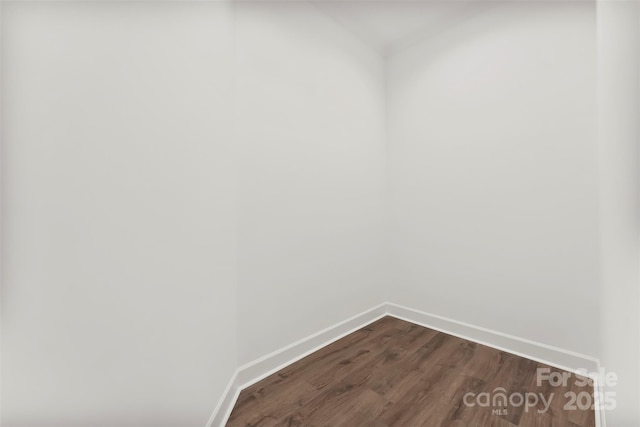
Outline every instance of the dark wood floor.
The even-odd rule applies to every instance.
[[[573,403],[564,393],[589,393],[582,396],[582,406],[593,393],[591,385],[578,386],[577,382],[584,379],[571,374],[566,386],[552,387],[547,380],[538,385],[536,368],[550,368],[552,372],[564,372],[530,360],[390,317],[384,317],[289,366],[242,391],[226,426],[278,426],[383,427],[387,426],[426,427],[511,427],[516,426],[531,427],[595,427],[594,410],[566,410],[565,405]],[[525,409],[516,395],[527,396],[534,404],[533,392],[551,402],[546,412],[540,397],[537,405]],[[491,404],[501,386],[512,402]],[[489,393],[490,406],[485,406],[487,396],[479,393]]]

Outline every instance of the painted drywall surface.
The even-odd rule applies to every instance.
[[[639,318],[640,218],[639,198],[640,194],[639,172],[640,118],[640,5],[636,2],[614,1],[602,1],[598,3],[599,115],[599,175],[601,210],[601,250],[603,277],[601,297],[602,305],[602,363],[607,372],[615,373],[618,378],[617,385],[607,388],[607,392],[614,392],[617,405],[615,410],[606,414],[608,426],[640,426],[640,393],[639,368],[640,353],[638,336],[640,332]]]
[[[3,2],[2,67],[3,148],[2,395],[2,426],[63,426],[204,426],[236,365],[235,258],[230,95],[232,32],[230,10],[225,3],[140,2],[136,3],[44,2]]]
[[[395,295],[392,301],[444,316],[586,354],[599,354],[599,279],[596,149],[596,59],[595,6],[587,3],[528,2],[495,7],[431,39],[393,55],[389,60],[389,124],[391,165],[392,261]]]
[[[304,2],[239,3],[236,12],[237,95],[236,99],[239,157],[239,362],[245,363],[325,328],[380,303],[379,290],[384,283],[383,206],[385,155],[384,130],[383,61],[378,55],[313,6]]]

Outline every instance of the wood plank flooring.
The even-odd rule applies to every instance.
[[[594,393],[591,384],[579,384],[584,378],[514,355],[390,317],[385,317],[319,350],[242,391],[228,421],[227,426],[373,427],[439,427],[595,427],[594,411],[588,408],[580,411]],[[568,376],[566,385],[552,387],[549,381],[538,381],[537,368],[548,368],[554,379],[563,373]],[[583,393],[579,402],[572,402],[572,397],[564,393]],[[498,394],[502,391],[507,397],[506,402],[500,400]]]

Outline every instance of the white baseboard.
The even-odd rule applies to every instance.
[[[465,339],[519,356],[575,373],[579,369],[585,369],[590,372],[597,372],[599,368],[599,360],[589,356],[500,332],[417,310],[391,303],[386,303],[387,314],[397,318],[451,335]]]
[[[207,424],[207,427],[221,426],[220,427],[225,425],[229,417],[241,390],[238,386],[236,381],[240,369],[236,369],[222,395]]]
[[[353,332],[387,315],[386,303],[374,307],[330,327],[304,338],[281,349],[268,354],[237,369],[212,415],[207,426],[212,427],[223,427],[226,423],[241,390],[257,382],[312,353]]]
[[[223,427],[226,423],[241,390],[255,383],[327,345],[385,316],[390,316],[461,338],[494,348],[571,372],[582,370],[597,373],[600,369],[600,363],[598,359],[582,354],[462,322],[398,305],[393,303],[384,303],[318,332],[242,366],[236,370],[209,421],[206,427]],[[604,413],[596,408],[596,427],[604,427]],[[595,375],[596,387],[599,387],[599,379]]]

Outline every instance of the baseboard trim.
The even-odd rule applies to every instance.
[[[221,426],[225,425],[238,397],[241,390],[235,383],[239,373],[239,369],[236,369],[227,385],[210,418],[206,425],[208,427]]]
[[[301,339],[289,345],[246,364],[237,369],[230,382],[225,393],[221,398],[207,425],[209,427],[224,427],[229,417],[241,390],[259,381],[293,363],[345,336],[387,315],[387,304],[383,303],[358,314],[318,332]]]
[[[599,360],[590,356],[504,333],[463,322],[406,307],[392,303],[387,303],[386,306],[388,315],[451,335],[468,340],[532,360],[575,373],[580,369],[585,369],[590,372],[597,372],[599,368]]]
[[[571,372],[582,370],[597,373],[600,369],[600,361],[593,357],[463,322],[387,302],[372,308],[244,365],[236,370],[209,421],[206,427],[223,427],[226,423],[241,390],[255,383],[327,345],[385,316],[390,316],[497,349]],[[604,427],[604,413],[596,408],[596,427]],[[599,389],[599,378],[594,374],[595,390]]]

